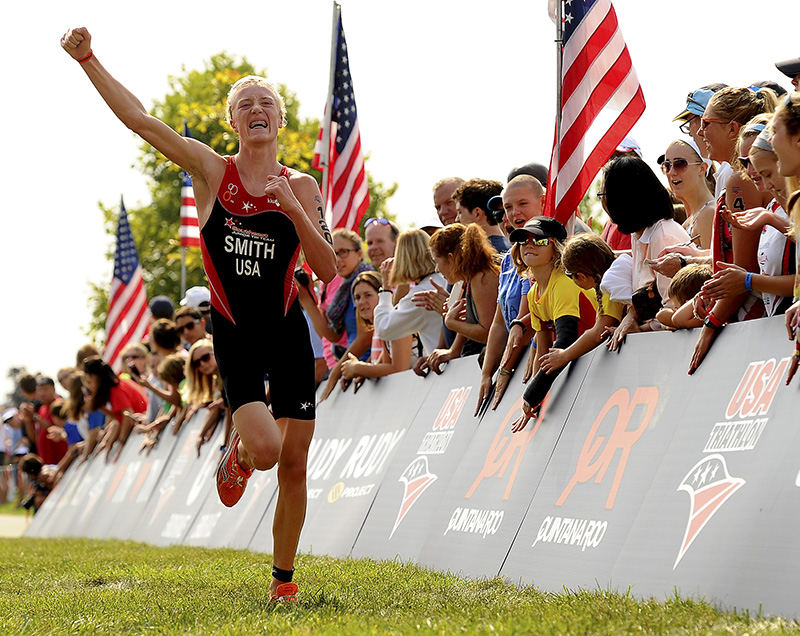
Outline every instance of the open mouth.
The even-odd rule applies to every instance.
[[[266,129],[268,128],[268,124],[266,121],[262,120],[258,120],[253,122],[249,125],[250,130],[251,129]]]

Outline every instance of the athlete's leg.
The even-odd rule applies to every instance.
[[[259,470],[267,470],[273,467],[279,459],[282,444],[281,431],[266,406],[263,402],[250,402],[237,408],[233,415],[233,425],[241,439],[238,450],[238,461],[243,468],[249,468]]]
[[[303,420],[288,418],[280,418],[277,422],[283,438],[278,465],[278,477],[279,489],[273,524],[273,562],[276,567],[285,570],[292,570],[302,527],[305,519],[307,494],[306,477],[307,456],[314,430],[314,420]],[[273,577],[270,592],[274,594],[281,582]]]

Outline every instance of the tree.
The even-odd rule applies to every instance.
[[[142,171],[150,180],[151,205],[127,210],[149,296],[164,295],[176,301],[180,299],[180,269],[181,253],[179,233],[181,169],[147,143],[142,143],[139,163]],[[224,156],[237,152],[237,137],[227,122],[225,104],[229,87],[242,76],[253,74],[269,77],[264,71],[257,71],[245,58],[237,59],[224,52],[211,56],[203,70],[184,71],[180,77],[169,76],[170,93],[161,101],[156,102],[150,113],[182,133],[185,119],[193,136]],[[287,108],[287,124],[278,136],[278,160],[289,167],[311,174],[320,181],[322,174],[311,168],[313,149],[320,127],[319,119],[300,119],[298,97],[284,85],[278,85]],[[90,336],[103,333],[108,301],[109,282],[91,283],[90,305],[92,309],[92,319],[88,329]],[[386,214],[386,201],[396,192],[396,184],[386,187],[368,176],[371,203],[365,218]],[[207,285],[199,248],[188,248],[186,257],[187,286]],[[117,206],[105,206],[101,204],[107,233],[113,236],[116,230]],[[106,253],[109,260],[113,259],[113,244]]]

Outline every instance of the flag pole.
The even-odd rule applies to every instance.
[[[186,278],[187,274],[186,265],[186,248],[184,245],[181,249],[181,271],[180,294],[181,298],[185,297],[186,287]]]
[[[322,147],[322,152],[320,152],[320,157],[323,163],[322,190],[324,209],[327,210],[328,198],[328,181],[330,165],[330,142],[331,126],[333,103],[333,94],[335,77],[336,57],[336,52],[338,36],[338,24],[340,12],[340,5],[333,1],[332,22],[331,49],[329,79],[329,85],[324,116]]]
[[[557,32],[556,36],[557,58],[557,91],[556,120],[555,161],[554,165],[558,168],[560,153],[560,145],[562,113],[562,82],[563,60],[563,0],[556,0],[557,9],[556,14],[556,20]]]

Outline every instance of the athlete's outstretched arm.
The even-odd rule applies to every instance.
[[[222,163],[218,170],[224,171],[224,160],[209,147],[196,140],[183,137],[170,127],[148,113],[140,101],[107,71],[92,53],[91,44],[91,36],[85,26],[69,30],[61,39],[62,48],[75,60],[83,60],[80,65],[104,100],[124,125],[147,141],[169,159],[183,168],[193,176],[206,183],[210,171],[214,169],[216,164]]]

